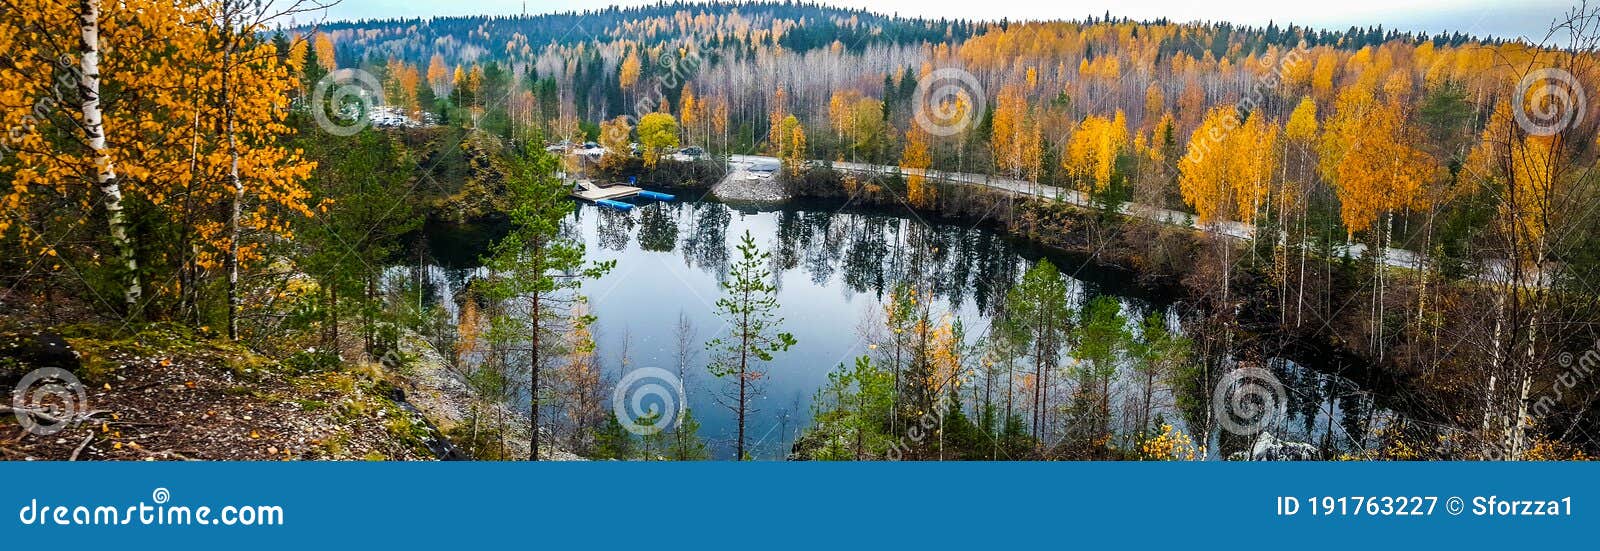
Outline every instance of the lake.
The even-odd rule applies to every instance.
[[[781,459],[810,420],[812,395],[827,382],[827,372],[868,352],[862,329],[895,284],[913,273],[929,279],[935,298],[934,312],[949,312],[962,320],[970,343],[988,338],[989,314],[1020,275],[1041,258],[1048,258],[1070,277],[1072,306],[1101,295],[1116,296],[1131,322],[1159,310],[1175,323],[1180,302],[1133,285],[1128,274],[1100,269],[1068,256],[1045,251],[982,226],[926,221],[907,211],[897,213],[824,202],[792,201],[781,206],[740,208],[711,201],[644,203],[627,212],[581,204],[569,221],[568,231],[585,243],[591,260],[616,260],[616,267],[603,278],[585,283],[583,291],[598,322],[592,327],[605,376],[613,383],[625,370],[654,367],[678,371],[680,316],[693,326],[693,355],[685,382],[686,403],[702,423],[701,434],[718,458],[732,458],[737,418],[716,399],[729,382],[709,375],[704,342],[728,330],[713,310],[740,236],[749,231],[763,250],[771,252],[784,330],[793,333],[798,344],[762,367],[765,373],[747,425],[748,446],[757,459]],[[1301,368],[1295,362],[1277,362],[1273,367],[1289,390],[1289,416],[1275,431],[1309,441],[1321,435],[1345,432],[1347,408],[1370,418],[1369,398],[1347,381]],[[479,227],[429,232],[430,248],[439,265],[427,271],[440,300],[480,273],[476,260],[495,232]]]

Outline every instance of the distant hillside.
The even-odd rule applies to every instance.
[[[722,2],[698,3],[673,2],[644,7],[600,9],[525,16],[477,16],[339,21],[314,25],[315,30],[329,34],[334,39],[339,66],[356,66],[364,57],[395,58],[424,63],[436,52],[453,64],[493,60],[507,60],[549,46],[572,46],[582,43],[627,40],[647,45],[691,41],[713,46],[742,42],[773,42],[790,50],[803,51],[825,47],[837,40],[856,48],[877,44],[958,41],[983,30],[976,22],[893,17],[862,10],[853,10],[808,3]],[[305,33],[314,29],[311,25],[292,27],[289,32]]]
[[[599,9],[524,16],[471,16],[340,21],[290,27],[288,33],[324,32],[333,38],[338,66],[351,67],[371,59],[397,59],[424,65],[436,53],[451,65],[489,61],[509,61],[535,54],[546,47],[624,41],[646,45],[693,43],[707,50],[736,45],[775,45],[798,52],[830,47],[836,40],[847,50],[859,51],[870,46],[886,44],[957,43],[986,31],[992,23],[1007,28],[1008,22],[910,18],[803,2],[673,2],[641,7]],[[1475,39],[1470,35],[1457,33],[1428,36],[1375,27],[1336,31],[1312,29],[1297,25],[1256,27],[1210,22],[1192,26],[1217,32],[1196,33],[1196,39],[1172,41],[1168,52],[1184,51],[1198,58],[1208,49],[1219,56],[1229,52],[1225,47],[1233,42],[1246,45],[1238,54],[1259,54],[1271,45],[1292,46],[1303,39],[1309,46],[1328,45],[1354,49],[1395,39],[1432,40],[1441,45],[1459,45]],[[1087,25],[1115,21],[1107,17],[1068,20]],[[1150,25],[1169,25],[1171,21],[1160,19],[1144,22]]]

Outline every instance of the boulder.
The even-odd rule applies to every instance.
[[[76,351],[58,334],[47,332],[33,332],[31,333],[0,333],[0,386],[8,386],[14,384],[30,371],[46,367],[55,367],[77,373],[81,365]]]
[[[1318,449],[1310,444],[1298,442],[1290,442],[1279,439],[1269,432],[1264,431],[1256,437],[1255,443],[1250,452],[1249,461],[1314,461],[1319,459]]]

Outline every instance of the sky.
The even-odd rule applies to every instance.
[[[1523,37],[1539,43],[1554,19],[1569,11],[1578,0],[1251,0],[1242,1],[1148,0],[1087,1],[1077,0],[1010,0],[988,1],[962,0],[822,0],[824,4],[867,9],[882,13],[935,18],[996,19],[1080,19],[1091,14],[1101,16],[1108,10],[1115,17],[1142,19],[1165,17],[1182,22],[1199,20],[1228,21],[1261,26],[1269,22],[1304,24],[1333,30],[1377,24],[1408,31],[1457,31],[1508,38]],[[650,0],[344,0],[326,10],[328,20],[451,15],[542,13],[602,8],[609,5],[644,5],[656,3]]]

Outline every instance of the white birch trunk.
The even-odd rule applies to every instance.
[[[98,36],[100,7],[100,0],[81,0],[79,4],[80,40],[80,66],[79,85],[82,96],[81,111],[86,140],[93,153],[96,173],[96,183],[102,196],[107,215],[109,234],[125,275],[124,304],[130,315],[135,311],[142,292],[138,276],[138,267],[132,242],[128,235],[127,222],[123,213],[122,196],[113,160],[107,152],[107,143],[100,104],[100,85]]]

